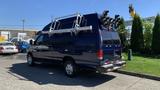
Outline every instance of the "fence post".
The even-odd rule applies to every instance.
[[[132,60],[132,49],[129,49],[128,52],[128,60]]]

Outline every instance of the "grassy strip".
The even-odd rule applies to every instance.
[[[151,57],[146,57],[138,55],[133,55],[133,59],[131,61],[127,61],[127,54],[123,54],[124,58],[127,62],[126,67],[122,68],[124,70],[138,73],[147,74],[156,76],[160,76],[160,59]]]

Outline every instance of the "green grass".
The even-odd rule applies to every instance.
[[[127,54],[123,54],[124,57],[127,62],[126,67],[122,68],[122,70],[130,71],[133,72],[147,74],[156,76],[160,76],[160,58],[147,57],[139,55],[133,55],[132,60],[130,61],[127,60]]]

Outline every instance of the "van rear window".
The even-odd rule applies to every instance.
[[[102,30],[101,32],[102,36],[103,44],[120,44],[120,39],[118,33],[114,31],[110,31]]]
[[[112,40],[103,40],[103,44],[112,44]]]
[[[104,40],[119,40],[120,39],[118,33],[114,31],[111,31],[101,30],[102,38]]]
[[[120,40],[113,40],[113,43],[116,44],[120,44]]]

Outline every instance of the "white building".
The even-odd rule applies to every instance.
[[[132,20],[128,20],[126,21],[125,22],[126,29],[128,32],[127,39],[130,39],[131,34],[130,36],[131,32],[132,26]],[[154,24],[155,18],[157,17],[154,16],[150,17],[144,18],[141,20],[150,22]]]
[[[22,37],[27,36],[31,38],[33,38],[35,35],[37,31],[38,33],[38,30],[34,29],[23,29],[25,30],[20,29],[6,28],[0,28],[0,36],[2,36],[6,39],[4,40],[9,40],[10,38],[17,37]]]
[[[130,32],[131,32],[132,26],[132,20],[127,20],[126,22],[125,20],[125,25],[127,30]],[[141,20],[145,21],[148,21],[154,24],[155,18],[155,16],[150,17],[144,18]]]

